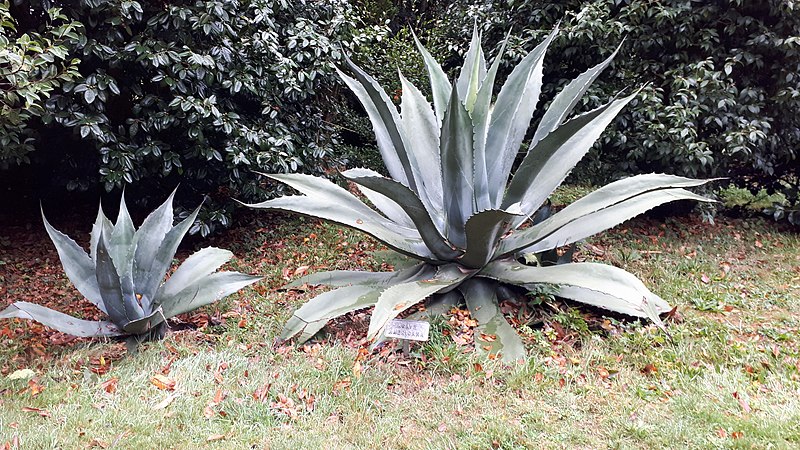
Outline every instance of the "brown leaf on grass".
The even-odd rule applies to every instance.
[[[739,431],[735,431],[731,433],[732,440],[733,439],[739,439],[743,437],[743,432]]]
[[[169,378],[161,374],[155,374],[150,377],[150,383],[159,389],[164,390],[173,391],[177,383],[174,379]]]
[[[749,414],[751,412],[751,408],[748,401],[744,398],[737,392],[733,392],[732,394],[733,396],[738,402],[740,406],[744,412]]]
[[[28,381],[28,386],[26,390],[32,397],[38,396],[46,387],[38,383],[38,379],[35,378]]]
[[[203,414],[203,416],[208,419],[215,417],[217,413],[214,409],[212,404],[210,403],[204,407]]]
[[[352,369],[352,373],[355,378],[360,378],[360,377],[362,373],[362,365],[360,361],[356,361],[353,366]]]
[[[338,381],[334,384],[333,389],[334,392],[342,390],[349,390],[352,383],[350,378],[346,377]]]
[[[253,398],[263,404],[266,400],[271,387],[271,383],[268,383],[256,389],[253,393]]]
[[[91,439],[86,448],[101,448],[106,449],[112,446],[111,445],[111,444],[107,442],[94,438],[92,439]]]
[[[206,441],[209,442],[217,441],[225,439],[227,437],[223,434],[212,434],[207,437]]]
[[[297,267],[294,271],[293,276],[298,277],[305,275],[308,271],[310,267],[311,266],[306,265],[302,265],[302,266]]]
[[[115,392],[117,387],[118,379],[117,377],[113,377],[100,384],[100,388],[107,393],[111,394]]]
[[[160,402],[153,407],[154,410],[160,410],[165,409],[177,398],[178,394],[176,393],[170,393]]]
[[[21,410],[25,412],[33,412],[39,415],[39,416],[47,418],[51,416],[51,415],[48,410],[32,407],[22,407]]]
[[[712,281],[711,280],[706,274],[702,274],[701,276],[701,280],[704,284],[708,284]]]
[[[720,428],[716,430],[716,435],[721,438],[726,438],[728,435],[727,431],[725,429],[721,428]]]
[[[652,363],[648,363],[642,368],[640,372],[645,375],[649,375],[648,376],[656,374],[658,371],[657,367],[653,364]]]
[[[290,419],[295,420],[298,418],[298,411],[295,402],[290,398],[282,394],[278,394],[278,402],[271,402],[270,406],[275,409],[284,414],[288,416]]]
[[[217,389],[215,393],[214,397],[212,401],[213,404],[216,405],[220,403],[226,398],[226,394],[221,390],[223,389]]]

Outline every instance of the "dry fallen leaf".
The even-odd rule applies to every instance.
[[[43,409],[32,407],[22,407],[21,410],[25,412],[34,412],[36,413],[42,417],[50,417],[51,415],[48,411]]]
[[[166,390],[170,391],[174,390],[176,385],[176,381],[161,374],[154,374],[150,379],[151,384],[152,384],[156,387],[161,390]]]
[[[735,399],[737,399],[738,402],[740,406],[745,413],[749,413],[751,412],[751,408],[748,401],[744,398],[737,392],[733,392],[732,394]]]
[[[111,394],[115,392],[117,387],[118,379],[117,377],[113,377],[108,380],[100,384],[101,389],[105,391],[107,393]]]
[[[213,434],[209,436],[208,436],[206,440],[208,442],[216,441],[220,440],[225,439],[226,436],[222,434]]]
[[[167,408],[175,399],[179,395],[176,393],[172,393],[167,395],[164,399],[153,407],[154,410],[159,410]]]

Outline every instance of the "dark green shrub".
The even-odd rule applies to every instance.
[[[37,177],[63,189],[86,190],[100,185],[108,191],[126,186],[141,200],[145,192],[156,199],[179,181],[190,196],[210,196],[200,216],[203,234],[210,232],[215,224],[228,224],[232,197],[255,200],[272,193],[276,187],[261,185],[252,170],[273,172],[320,171],[330,153],[333,133],[326,117],[335,83],[330,76],[343,51],[362,38],[352,35],[353,10],[346,1],[313,2],[309,1],[275,2],[260,0],[184,0],[165,2],[79,0],[74,2],[34,0],[16,2],[9,11],[18,24],[18,32],[50,33],[56,24],[49,20],[44,7],[59,5],[67,19],[84,24],[75,28],[77,38],[64,41],[69,58],[80,58],[80,77],[54,87],[39,120],[22,121],[22,133],[32,138],[34,169],[43,172]]]
[[[437,28],[448,37],[441,42],[463,42],[471,31],[473,18],[478,18],[485,39],[496,49],[510,28],[519,36],[508,45],[509,64],[500,69],[505,72],[520,58],[519,48],[528,48],[543,37],[560,19],[565,32],[554,42],[545,67],[545,102],[580,68],[601,62],[625,39],[615,63],[590,90],[582,107],[595,108],[603,98],[621,88],[646,86],[608,133],[599,141],[585,163],[578,167],[579,174],[599,183],[626,173],[661,171],[691,176],[729,176],[739,186],[785,192],[792,202],[797,202],[798,166],[795,154],[800,145],[800,13],[790,3],[772,0],[711,2],[619,0],[553,2],[549,1],[513,0],[505,2],[473,1],[453,1],[439,17]],[[434,53],[449,60],[466,49],[440,45]]]

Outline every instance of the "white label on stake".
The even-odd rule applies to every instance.
[[[384,337],[420,341],[427,341],[429,337],[430,324],[425,321],[420,321],[400,319],[393,319],[388,322],[385,329]]]

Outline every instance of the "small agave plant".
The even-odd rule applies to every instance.
[[[261,279],[236,272],[214,272],[234,256],[230,251],[211,247],[205,248],[193,254],[163,283],[164,278],[171,265],[179,243],[194,222],[200,207],[173,228],[173,192],[165,202],[148,216],[137,231],[134,227],[123,197],[116,223],[112,223],[104,214],[101,206],[91,232],[89,255],[75,241],[52,227],[42,214],[46,230],[56,247],[66,275],[81,294],[108,316],[108,320],[94,321],[80,319],[28,302],[15,302],[0,312],[0,318],[21,318],[33,320],[62,332],[83,337],[116,336],[129,336],[137,341],[163,337],[167,319],[211,303]]]
[[[400,74],[402,97],[399,112],[375,79],[348,60],[351,75],[339,74],[362,103],[372,123],[389,178],[362,167],[345,171],[341,174],[356,185],[374,207],[367,206],[354,195],[326,179],[300,174],[268,174],[304,195],[277,198],[249,207],[290,211],[329,220],[365,232],[396,251],[420,261],[412,267],[393,272],[332,271],[309,275],[296,282],[337,287],[316,297],[297,310],[285,326],[281,338],[307,340],[332,319],[350,311],[374,306],[367,339],[379,338],[386,323],[424,299],[429,311],[444,311],[463,301],[479,324],[475,346],[514,361],[525,356],[524,344],[500,311],[499,302],[513,285],[533,291],[543,284],[554,285],[559,296],[628,315],[647,318],[661,326],[659,315],[671,307],[628,271],[599,263],[571,263],[547,266],[525,264],[518,262],[572,243],[616,225],[665,202],[683,199],[708,200],[683,188],[701,185],[706,181],[661,174],[638,175],[604,186],[553,215],[544,214],[548,198],[635,93],[566,120],[592,81],[610,62],[614,55],[573,80],[552,100],[513,176],[511,172],[536,107],[542,84],[542,65],[546,50],[558,30],[554,30],[542,43],[521,60],[495,96],[494,83],[502,53],[487,67],[476,30],[458,78],[452,86],[439,64],[417,40],[431,83],[433,106]]]

